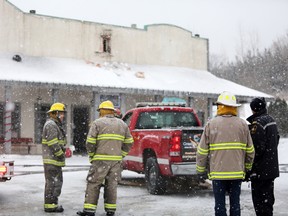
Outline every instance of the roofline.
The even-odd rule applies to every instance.
[[[148,94],[153,95],[157,95],[182,97],[186,96],[191,97],[202,97],[209,98],[217,100],[218,94],[206,93],[191,92],[179,91],[172,91],[152,89],[129,88],[114,87],[108,86],[101,86],[83,85],[67,84],[53,83],[43,82],[23,81],[0,80],[0,84],[4,86],[10,85],[25,86],[30,86],[32,85],[36,87],[48,88],[61,89],[65,89],[70,88],[74,90],[85,91],[97,92],[101,92],[105,93],[106,92],[118,94],[135,94],[146,95]],[[251,96],[240,96],[236,95],[238,100],[241,103],[247,102],[255,97]],[[274,97],[265,97],[268,102],[274,100]]]
[[[27,16],[36,16],[46,18],[52,18],[65,20],[78,22],[83,23],[83,24],[88,23],[105,26],[109,26],[117,28],[123,28],[141,31],[148,31],[149,26],[150,27],[161,26],[170,26],[178,28],[183,30],[189,33],[191,33],[191,37],[199,39],[203,39],[208,41],[210,39],[206,38],[193,36],[192,32],[180,26],[175,25],[173,24],[163,23],[147,24],[142,27],[144,28],[133,27],[131,26],[132,24],[129,26],[112,24],[108,23],[104,23],[88,20],[84,20],[72,18],[56,16],[49,15],[45,14],[37,13],[32,13],[24,11],[8,0],[5,0],[6,2],[12,6],[17,10]]]

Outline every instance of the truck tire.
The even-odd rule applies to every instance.
[[[164,194],[166,191],[166,187],[167,185],[165,179],[161,174],[159,168],[156,158],[152,157],[150,157],[149,159],[148,157],[145,167],[145,178],[147,189],[150,194],[159,195]]]

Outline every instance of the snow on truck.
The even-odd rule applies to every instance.
[[[12,176],[13,178],[14,172],[14,161],[1,161],[0,159],[0,182],[4,182],[8,180],[11,180]]]
[[[195,183],[196,177],[196,161],[197,143],[199,142],[203,129],[197,115],[191,107],[187,107],[183,104],[143,103],[139,103],[136,108],[129,110],[122,119],[128,125],[134,139],[134,143],[128,155],[124,158],[123,165],[125,169],[145,174],[145,179],[148,191],[152,194],[161,194],[165,193],[171,184],[176,185]]]

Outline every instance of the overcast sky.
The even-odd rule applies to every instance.
[[[288,0],[100,0],[8,0],[26,12],[33,9],[39,14],[78,19],[103,23],[125,26],[131,26],[131,24],[137,24],[138,29],[148,24],[164,23],[177,25],[190,31],[194,34],[200,34],[200,36],[209,39],[210,53],[222,55],[231,58],[240,53],[242,47],[246,49],[251,47],[251,43],[262,49],[271,45],[274,40],[288,32]]]

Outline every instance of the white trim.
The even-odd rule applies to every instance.
[[[136,162],[143,163],[143,158],[142,157],[132,156],[126,155],[128,156],[125,156],[123,160],[126,161],[132,161]]]
[[[169,165],[169,160],[164,158],[157,158],[158,164],[167,165]]]
[[[141,163],[143,163],[143,157],[136,156],[132,156],[128,155],[124,158],[124,161],[131,161]],[[169,160],[166,158],[157,158],[157,160],[158,164],[163,165],[169,165]]]
[[[262,128],[264,129],[265,131],[266,127],[274,125],[276,125],[276,122],[271,122],[267,124]]]

